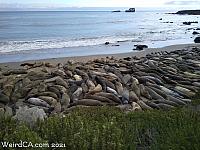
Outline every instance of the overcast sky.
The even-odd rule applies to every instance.
[[[186,7],[191,7],[198,8],[199,5],[200,7],[200,0],[0,0],[0,8],[10,7],[12,8],[16,7],[19,8],[31,7],[35,8],[62,7],[167,7],[177,7],[181,6]]]

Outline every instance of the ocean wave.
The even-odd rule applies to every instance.
[[[94,38],[87,38],[73,39],[69,40],[65,39],[41,40],[23,41],[4,41],[0,42],[0,53],[18,52],[23,51],[39,50],[46,49],[56,49],[73,47],[77,47],[92,46],[104,44],[106,42],[115,43],[119,41],[130,41],[135,39],[132,37],[96,37]]]

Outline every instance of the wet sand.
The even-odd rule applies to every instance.
[[[148,48],[144,50],[140,51],[135,51],[127,53],[110,54],[100,55],[81,56],[73,57],[54,58],[48,59],[32,60],[28,61],[16,62],[0,63],[0,68],[3,69],[7,70],[8,69],[16,69],[20,68],[20,64],[27,62],[31,63],[36,62],[48,62],[55,65],[55,64],[62,63],[64,64],[65,63],[70,60],[76,61],[79,62],[86,62],[90,60],[96,59],[97,58],[101,58],[109,56],[110,57],[112,56],[116,58],[132,57],[136,56],[137,57],[143,57],[147,55],[148,54],[152,53],[165,51],[169,52],[177,50],[187,49],[191,49],[194,47],[200,47],[200,44],[196,44],[192,43],[194,44],[183,44],[167,46],[162,48]]]

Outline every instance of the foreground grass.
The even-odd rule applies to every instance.
[[[24,125],[20,125],[8,118],[1,119],[0,134],[0,141],[19,142],[20,140],[35,143],[64,143],[66,147],[61,149],[79,149],[83,150],[92,149],[100,149],[104,150],[109,149],[126,149],[130,150],[139,149],[170,149],[174,150],[181,149],[186,150],[199,149],[200,145],[199,138],[200,140],[200,119],[199,112],[189,110],[184,108],[165,112],[161,111],[141,112],[130,113],[126,114],[119,111],[118,109],[106,107],[96,108],[84,108],[78,109],[64,118],[55,117],[49,118],[44,122],[37,123],[37,126],[32,129]],[[41,148],[45,150],[49,148]]]

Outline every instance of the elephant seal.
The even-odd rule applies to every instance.
[[[126,89],[125,88],[122,94],[122,98],[121,101],[122,99],[122,104],[128,104],[129,102],[129,91]]]
[[[79,87],[72,95],[72,100],[73,102],[78,100],[80,97],[83,91],[81,87]]]
[[[118,97],[111,93],[99,92],[101,93],[96,93],[95,95],[104,97],[108,98],[113,101],[120,104],[121,102],[121,101]]]
[[[130,91],[129,94],[129,101],[131,102],[135,102],[139,101],[139,99],[135,93],[134,91]]]
[[[106,89],[108,93],[112,93],[117,96],[118,96],[117,90],[116,92],[114,89],[113,89],[109,87],[106,88]]]
[[[138,103],[137,104],[144,110],[152,110],[154,108],[152,108],[144,103],[144,102],[140,100],[136,102]]]
[[[52,97],[44,96],[39,96],[38,98],[43,100],[49,104],[49,105],[54,107],[56,105],[57,101],[57,100]]]
[[[174,97],[170,95],[168,95],[168,98],[169,100],[174,102],[180,105],[186,105],[186,103],[185,102]]]
[[[62,108],[60,103],[58,102],[57,102],[54,107],[54,109],[51,113],[51,115],[57,114],[61,112]]]
[[[84,97],[84,99],[92,99],[100,101],[100,102],[113,103],[113,101],[105,97],[94,95],[86,94]]]
[[[89,90],[88,94],[89,93],[90,94],[94,94],[102,91],[103,90],[101,85],[99,83],[93,90]]]
[[[123,85],[119,82],[115,81],[115,85],[117,93],[120,95],[122,95],[124,88],[123,90]]]
[[[73,103],[72,102],[72,106],[78,105],[91,106],[101,106],[105,105],[101,102],[97,100],[89,99],[80,99],[82,100],[78,100]]]
[[[166,100],[164,98],[155,92],[155,91],[148,87],[146,87],[147,90],[152,98],[153,99],[158,100],[158,99],[162,100]]]
[[[139,105],[135,102],[132,102],[131,104],[133,112],[134,111],[141,111],[143,109],[139,106],[141,105]]]
[[[154,87],[148,87],[150,88],[155,91],[155,92],[161,96],[165,99],[167,99],[167,96],[164,91],[161,90]]]
[[[134,82],[132,82],[131,86],[131,90],[134,91],[138,98],[139,97],[141,96],[139,85]]]
[[[158,103],[160,104],[156,104],[162,109],[165,110],[169,110],[174,108],[176,107],[166,104],[162,103]]]
[[[89,91],[93,90],[95,88],[95,84],[90,80],[88,79],[86,82],[87,85],[89,89]]]
[[[146,89],[146,87],[142,84],[139,85],[140,91],[141,96],[143,96],[147,98],[147,99],[151,99],[151,97],[149,93]]]
[[[29,98],[27,101],[28,103],[39,106],[48,107],[49,109],[50,106],[47,102],[41,99],[37,98]]]

